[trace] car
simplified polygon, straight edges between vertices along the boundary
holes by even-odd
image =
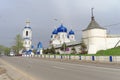
[[[10,52],[9,56],[10,55],[11,56],[15,56],[15,53],[14,52]]]
[[[22,56],[22,54],[17,54],[14,56]]]

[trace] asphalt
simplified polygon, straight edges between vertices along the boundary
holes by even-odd
[[[106,64],[92,63],[86,62],[88,63],[83,62],[79,62],[75,63],[71,62],[67,63],[69,62],[64,62],[46,59],[45,61],[45,59],[33,58],[14,57],[2,57],[1,60],[3,60],[6,64],[10,64],[7,66],[11,66],[15,68],[15,70],[23,75],[22,77],[29,77],[29,80],[120,80],[120,68],[119,70],[120,65],[110,64]],[[13,76],[12,74],[11,77]],[[16,76],[15,74],[14,76]]]

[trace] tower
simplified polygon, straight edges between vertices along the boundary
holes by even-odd
[[[87,28],[82,31],[82,39],[83,41],[86,45],[87,46],[88,54],[97,54],[95,53],[99,50],[104,50],[106,46],[105,47],[106,43],[106,29],[101,27],[95,20],[95,19],[93,15],[93,8],[91,9],[92,17],[91,15],[91,20]]]
[[[68,34],[70,41],[75,41],[75,34],[73,30],[71,29],[69,32],[69,36]]]
[[[26,22],[26,25],[23,30],[23,46],[27,52],[28,51],[31,49],[32,41],[32,30],[30,26],[30,21],[28,19]]]

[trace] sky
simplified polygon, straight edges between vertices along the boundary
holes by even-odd
[[[52,32],[55,28],[59,27],[61,23],[67,28],[69,32],[72,29],[75,33],[75,34],[77,41],[80,41],[81,40],[82,30],[86,28],[88,25],[91,19],[91,8],[94,8],[94,16],[96,21],[103,27],[107,28],[109,34],[120,34],[120,0],[0,0],[0,45],[4,45],[9,47],[15,44],[15,37],[17,34],[21,34],[22,36],[22,31],[26,25],[25,22],[28,18],[31,22],[30,26],[31,26],[33,33],[33,44],[36,48],[36,46],[39,41],[42,42],[42,43],[44,47],[48,47]],[[113,25],[112,24],[116,24],[118,25]],[[112,25],[111,27],[108,25]],[[55,20],[56,18],[57,20],[57,21]]]

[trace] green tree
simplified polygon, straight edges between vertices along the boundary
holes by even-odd
[[[50,49],[46,48],[48,49],[43,49],[43,53],[46,54],[50,53]]]
[[[80,51],[81,49],[81,54],[86,54],[87,52],[87,47],[83,41],[80,45],[81,45]]]
[[[75,47],[72,47],[71,49],[73,55],[74,53],[75,55],[76,51]]]
[[[61,50],[65,52],[67,48],[67,47],[66,43],[63,43],[61,47]]]
[[[10,48],[6,47],[2,45],[0,45],[0,54],[4,53],[5,55],[9,55],[10,51]]]
[[[56,54],[56,52],[54,47],[53,44],[50,50],[51,55],[52,54]]]
[[[16,45],[12,46],[12,49],[16,52],[14,53],[19,54],[19,52],[22,48],[23,50],[23,43],[22,38],[20,34],[18,34],[17,36],[16,34],[15,40],[15,44]]]
[[[4,49],[4,53],[5,55],[9,55],[10,53],[11,48],[5,47]]]
[[[2,45],[0,45],[0,54],[4,52],[4,48],[6,48]]]

